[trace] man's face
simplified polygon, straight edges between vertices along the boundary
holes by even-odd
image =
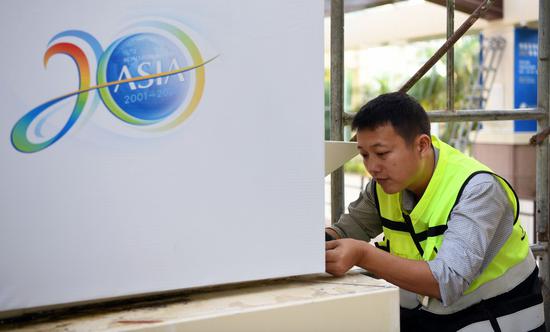
[[[373,130],[363,129],[357,133],[357,143],[359,152],[363,157],[363,162],[367,170],[380,185],[387,194],[393,194],[408,188],[414,187],[421,177],[422,163],[421,156],[421,152],[417,145],[417,139],[411,144],[407,144],[403,138],[396,132],[391,124],[385,124]]]

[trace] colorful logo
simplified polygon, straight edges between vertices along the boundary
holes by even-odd
[[[44,55],[44,67],[53,55],[62,54],[70,57],[76,65],[79,77],[79,85],[78,90],[52,99],[34,108],[20,119],[12,129],[11,138],[13,147],[20,152],[33,153],[47,148],[63,137],[79,119],[86,121],[95,110],[101,100],[110,113],[123,122],[133,126],[153,131],[166,131],[179,125],[187,119],[197,107],[202,97],[205,83],[205,65],[217,57],[204,60],[197,45],[182,28],[174,24],[157,21],[145,21],[128,27],[125,33],[104,50],[96,38],[86,32],[78,30],[69,30],[58,34],[51,39]],[[55,105],[76,95],[76,101],[66,122],[54,135],[44,139],[43,126],[56,111]],[[97,63],[96,83],[92,85],[90,57]],[[93,50],[87,55],[85,49]],[[90,114],[83,116],[85,110]],[[90,98],[91,91],[96,93]]]

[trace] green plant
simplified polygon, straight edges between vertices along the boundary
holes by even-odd
[[[344,165],[344,172],[349,173],[353,173],[363,175],[367,174],[361,157],[360,156],[356,156],[346,163]]]

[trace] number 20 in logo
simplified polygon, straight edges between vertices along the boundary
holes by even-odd
[[[55,98],[36,107],[23,116],[13,127],[11,137],[13,147],[20,152],[29,153],[37,152],[49,147],[65,135],[82,115],[86,105],[91,102],[90,112],[94,111],[100,100],[114,116],[128,124],[154,131],[168,130],[181,124],[196,108],[202,96],[205,83],[205,65],[217,57],[204,60],[195,42],[181,29],[174,25],[162,22],[148,21],[139,24],[140,32],[130,33],[116,40],[104,51],[99,42],[89,33],[78,30],[70,30],[60,33],[53,37],[44,56],[44,66],[53,55],[62,54],[69,56],[76,64],[79,76],[79,85],[78,90]],[[44,122],[55,112],[53,106],[72,96],[77,96],[76,101],[67,121],[57,133],[45,139],[42,130]],[[78,44],[62,41],[66,37],[76,38],[89,46],[94,52],[88,56]],[[96,84],[92,85],[91,70],[88,58],[95,58],[97,62]],[[90,92],[98,92],[93,95],[90,99]]]

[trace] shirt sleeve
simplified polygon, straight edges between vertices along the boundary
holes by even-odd
[[[381,221],[377,211],[373,195],[373,182],[371,180],[366,186],[357,199],[348,206],[348,214],[342,214],[338,222],[330,227],[344,238],[352,238],[369,242],[373,238],[379,235],[382,231]]]
[[[475,176],[467,183],[457,204],[452,210],[443,242],[436,258],[428,263],[434,278],[438,281],[443,305],[448,306],[460,298],[474,280],[479,276],[500,250],[511,234],[514,220],[514,213],[505,191],[498,180],[490,174],[483,173]]]

